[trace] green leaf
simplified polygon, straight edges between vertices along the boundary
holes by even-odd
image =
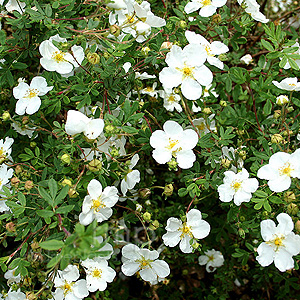
[[[39,186],[38,189],[39,193],[44,200],[52,207],[54,207],[53,199],[52,198],[48,192],[42,187]]]
[[[264,48],[270,51],[274,51],[275,50],[273,46],[267,41],[263,39],[262,38],[261,42]]]
[[[270,100],[271,99],[267,99],[266,103],[263,108],[263,112],[265,116],[267,116],[271,114],[272,108],[272,104]]]
[[[56,240],[55,239],[46,241],[40,243],[39,245],[42,249],[49,250],[56,250],[60,249],[64,246],[64,242],[62,241]]]
[[[49,178],[48,185],[50,192],[51,198],[54,199],[57,193],[58,189],[56,181],[52,178],[50,180]]]
[[[63,187],[57,196],[54,201],[54,206],[55,206],[61,203],[62,201],[67,195],[70,187],[67,185]]]
[[[65,214],[73,210],[75,206],[76,205],[65,205],[67,206],[58,207],[60,208],[56,209],[56,213],[61,214]]]
[[[24,194],[20,192],[18,192],[18,199],[22,206],[26,206],[26,199]]]
[[[37,215],[39,215],[41,217],[45,218],[49,218],[53,216],[54,214],[54,212],[50,210],[38,210],[36,211]]]
[[[57,264],[59,263],[62,258],[62,256],[63,255],[59,254],[58,255],[54,257],[48,262],[47,267],[47,268],[51,268]]]

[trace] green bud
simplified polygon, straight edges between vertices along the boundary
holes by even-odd
[[[31,148],[35,148],[37,145],[37,143],[33,141],[31,143],[30,141],[30,146]]]
[[[62,182],[62,186],[66,186],[67,185],[71,187],[72,185],[72,181],[70,179],[66,179],[66,177]]]
[[[158,226],[160,225],[158,220],[154,220],[150,225],[149,227],[151,230],[155,230],[160,227]]]
[[[221,163],[222,167],[223,167],[227,169],[230,167],[231,163],[232,162],[228,159],[226,158],[222,158],[224,159],[221,159]]]
[[[245,231],[241,228],[239,228],[238,233],[240,237],[244,239],[245,237]]]
[[[102,167],[102,163],[101,161],[97,159],[95,159],[91,160],[88,164],[88,166],[87,166],[89,170],[93,172],[97,172],[101,171]]]
[[[295,222],[295,230],[298,232],[300,232],[300,220],[297,220],[296,224]]]
[[[172,184],[167,184],[164,188],[163,196],[164,195],[167,197],[171,196],[173,193],[174,188]]]
[[[179,23],[179,27],[183,29],[186,29],[187,28],[187,24],[186,21],[182,20],[180,20]]]
[[[66,153],[61,156],[61,161],[64,163],[69,165],[71,161],[71,158],[69,154]]]
[[[146,212],[143,214],[143,218],[146,222],[150,222],[151,220],[151,214],[148,212]]]
[[[138,193],[139,197],[143,199],[147,199],[149,198],[151,194],[151,190],[148,188],[141,188],[143,189],[139,189]]]
[[[226,107],[227,106],[227,102],[223,100],[221,100],[219,104],[221,105],[219,106]]]
[[[278,134],[274,134],[273,136],[272,134],[271,141],[271,142],[275,144],[279,144],[283,142],[282,141],[285,139],[281,136],[283,135]]]
[[[294,192],[290,191],[286,191],[283,196],[284,200],[285,201],[289,203],[295,201],[296,199],[296,194],[295,196]]]
[[[143,47],[141,50],[142,55],[147,56],[148,56],[148,54],[150,50],[150,48],[146,46],[147,47]]]
[[[170,171],[176,171],[179,169],[177,168],[178,164],[177,161],[173,158],[167,163]]]
[[[280,118],[281,114],[281,110],[275,110],[274,113],[273,117],[276,119]]]
[[[11,119],[10,113],[8,111],[4,111],[2,115],[2,119],[3,121],[7,121]]]
[[[205,107],[203,110],[203,113],[209,115],[212,113],[211,109],[209,107]]]
[[[287,206],[287,210],[288,214],[292,215],[296,215],[297,214],[299,210],[297,205],[295,203],[291,203]]]
[[[87,56],[88,61],[92,64],[94,65],[99,64],[100,60],[100,56],[96,53],[88,53]]]

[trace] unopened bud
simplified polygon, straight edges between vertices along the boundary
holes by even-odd
[[[167,184],[164,188],[163,196],[164,195],[167,197],[171,196],[173,193],[174,188],[172,184]]]
[[[173,45],[173,43],[166,41],[167,42],[163,42],[160,49],[162,50],[163,49],[171,49]]]
[[[97,159],[95,159],[91,160],[88,164],[88,169],[93,172],[97,172],[101,171],[102,167],[102,163],[101,161]]]
[[[241,136],[245,134],[245,130],[241,129],[237,129],[239,130],[236,130],[236,133]]]
[[[245,231],[241,228],[239,228],[238,233],[240,237],[244,239],[245,237]]]
[[[11,178],[11,184],[14,186],[18,186],[20,182],[19,178],[15,177]]]
[[[71,187],[72,185],[72,181],[70,179],[66,179],[66,177],[62,182],[62,186],[66,186],[67,185]]]
[[[113,25],[112,25],[109,27],[110,31],[111,34],[117,37],[119,36],[121,31],[120,32],[120,27],[115,24]]]
[[[19,165],[17,165],[15,169],[15,173],[18,174],[20,174],[23,170],[21,166]]]
[[[238,153],[240,157],[244,160],[246,159],[247,152],[244,150],[240,150],[242,151],[238,151],[240,152]]]
[[[290,191],[286,191],[283,196],[284,200],[285,201],[289,203],[295,201],[296,199],[296,194],[295,196],[294,192]]]
[[[293,131],[291,130],[284,130],[282,133],[283,136],[289,136],[293,134]]]
[[[114,133],[114,132],[116,128],[114,125],[110,124],[106,125],[104,129],[106,133],[110,134]]]
[[[33,141],[34,142],[30,142],[30,146],[31,148],[35,148],[37,145],[37,143]]]
[[[216,24],[219,24],[222,20],[222,18],[220,14],[214,14],[212,17],[212,22]]]
[[[10,222],[6,224],[6,229],[8,232],[12,232],[11,233],[16,231],[16,225],[12,222]]]
[[[3,121],[7,121],[11,119],[11,116],[9,112],[8,111],[4,111],[2,115],[2,119]]]
[[[35,241],[30,244],[32,245],[30,245],[32,250],[38,250],[36,249],[40,248],[39,243]]]
[[[299,210],[297,205],[295,203],[291,203],[287,206],[287,210],[288,214],[292,215],[296,215],[297,214]]]
[[[150,200],[146,200],[145,203],[145,205],[149,206],[150,204],[151,206],[151,201]]]
[[[143,208],[142,205],[138,204],[136,204],[136,211],[141,212]]]
[[[220,106],[225,107],[227,106],[227,102],[223,100],[220,101]]]
[[[224,159],[221,159],[221,163],[222,167],[223,167],[227,169],[230,167],[231,163],[232,162],[228,159],[226,158],[222,158]]]
[[[69,165],[71,161],[71,158],[69,154],[66,153],[61,156],[61,161],[64,163]]]
[[[158,226],[160,225],[158,220],[154,220],[149,226],[149,227],[151,230],[155,230],[160,227]]]
[[[272,143],[277,144],[281,143],[284,139],[281,134],[274,134],[273,136],[272,134],[271,141]]]
[[[144,199],[148,199],[151,194],[151,190],[147,188],[142,188],[144,189],[140,189],[138,192],[140,198]]]
[[[275,110],[274,113],[273,117],[276,119],[280,118],[281,116],[281,110]]]
[[[276,104],[282,106],[288,103],[289,103],[289,99],[287,95],[281,95],[277,97],[276,100]]]
[[[196,248],[197,250],[200,245],[199,243],[195,241],[191,246],[192,246],[192,248],[196,250]]]
[[[28,116],[24,116],[22,119],[22,124],[24,125],[28,123],[29,121],[29,117]]]
[[[212,113],[211,109],[209,107],[205,107],[203,110],[203,113],[209,115]]]
[[[28,179],[25,183],[25,186],[24,186],[27,191],[28,189],[28,191],[33,188],[34,184],[33,181],[29,180]]]
[[[297,220],[296,224],[295,222],[295,230],[298,232],[300,232],[300,220]]]
[[[186,21],[182,20],[180,20],[179,23],[179,27],[183,29],[186,29],[187,28],[187,24]]]
[[[146,46],[147,47],[143,47],[141,50],[142,55],[147,56],[148,56],[148,54],[150,50],[150,48]]]
[[[76,198],[78,195],[78,191],[77,193],[76,189],[72,188],[70,188],[68,192],[69,197],[72,198]]]
[[[167,163],[168,165],[168,167],[171,172],[173,170],[176,171],[179,169],[177,168],[178,164],[177,161],[173,158]]]
[[[190,272],[186,269],[185,269],[183,270],[182,271],[182,275],[188,275],[189,273]]]
[[[88,53],[87,56],[88,61],[92,64],[94,65],[99,64],[100,60],[100,56],[96,53]]]
[[[146,222],[150,222],[151,220],[151,214],[148,212],[146,212],[143,214],[143,218]]]
[[[287,108],[288,113],[290,113],[294,111],[294,108],[291,106]]]

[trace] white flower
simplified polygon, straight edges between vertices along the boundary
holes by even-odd
[[[138,79],[143,80],[147,79],[151,79],[156,78],[155,75],[149,75],[148,73],[144,72],[142,74],[139,72],[135,72],[135,78]]]
[[[100,258],[102,259],[109,260],[111,257],[113,253],[113,248],[111,244],[109,243],[107,243],[99,249],[99,252],[110,252],[108,254],[103,256],[101,253],[100,253],[99,260]],[[96,236],[98,237],[94,237],[94,241],[93,242],[92,247],[99,246],[104,242],[103,237],[101,236]]]
[[[98,290],[100,291],[104,291],[107,287],[107,282],[110,282],[109,283],[113,281],[116,275],[116,273],[112,268],[108,266],[108,264],[107,260],[96,257],[93,259],[87,259],[82,262],[81,265],[85,268],[86,276],[87,287],[90,292],[94,292]]]
[[[272,155],[269,160],[269,164],[265,165],[259,169],[257,175],[259,178],[268,180],[268,184],[270,189],[275,192],[281,192],[286,190],[290,187],[291,183],[291,178],[296,178],[300,179],[300,149],[297,149],[293,154],[289,154],[284,152],[278,152]]]
[[[289,99],[287,95],[281,95],[277,97],[276,100],[276,104],[281,105],[281,106],[285,104],[289,103]]]
[[[224,63],[215,56],[225,53],[229,51],[229,48],[223,43],[219,41],[214,41],[210,43],[202,36],[201,35],[191,31],[187,31],[186,30],[185,35],[187,39],[190,44],[194,44],[202,46],[203,48],[207,53],[207,60],[210,64],[215,66],[220,69],[224,69]]]
[[[102,192],[102,187],[101,183],[97,180],[93,178],[88,185],[87,189],[89,194],[84,199],[82,207],[82,212],[79,216],[79,222],[84,225],[89,225],[95,218],[98,222],[102,222],[110,218],[113,212],[111,208],[117,203],[118,199],[118,191],[116,187],[112,186],[107,186]]]
[[[123,264],[121,267],[123,273],[127,276],[131,276],[137,272],[138,272],[143,280],[150,282],[155,282],[157,279],[157,277],[163,278],[167,277],[170,273],[170,269],[168,264],[164,261],[158,259],[159,253],[155,250],[151,251],[147,249],[141,249],[135,245],[131,244],[127,244],[122,249],[122,254]]]
[[[126,9],[127,7],[124,1],[122,0],[111,0],[105,5],[108,7],[114,9]]]
[[[0,191],[1,191],[3,186],[8,183],[10,178],[12,177],[13,173],[13,169],[8,169],[7,165],[4,164],[0,166]]]
[[[165,245],[171,247],[175,247],[180,242],[179,246],[182,252],[187,253],[191,253],[193,249],[190,243],[197,239],[202,239],[209,235],[210,227],[209,223],[202,219],[201,212],[196,209],[191,209],[186,215],[187,221],[183,223],[179,219],[172,217],[168,219],[167,224],[168,225],[164,228],[168,231],[162,237],[163,241]]]
[[[206,86],[212,83],[213,77],[212,72],[204,65],[203,65],[207,58],[207,53],[202,46],[195,44],[189,44],[182,49],[175,44],[167,55],[165,60],[168,66],[164,68],[159,74],[159,79],[165,88],[171,89],[180,85],[182,93],[188,100],[195,100],[200,98],[202,94],[202,85]]]
[[[206,271],[209,272],[213,272],[215,271],[217,267],[221,267],[224,263],[224,258],[221,252],[213,249],[212,250],[208,250],[203,253],[206,255],[203,255],[199,256],[198,261],[200,265],[206,265]]]
[[[136,183],[140,182],[140,172],[137,170],[133,170],[133,169],[136,165],[139,159],[139,155],[137,154],[135,154],[132,158],[129,165],[128,166],[127,174],[124,177],[121,182],[121,191],[124,197],[128,190],[129,190],[133,189],[136,184]]]
[[[216,132],[215,120],[213,119],[215,115],[216,114],[213,114],[208,117],[209,121],[209,123],[203,118],[194,119],[193,122],[193,123],[200,136],[201,137],[206,134],[212,131],[215,132]]]
[[[7,294],[4,299],[7,300],[25,300],[27,299],[25,294],[18,289],[19,290],[15,291],[9,290]]]
[[[14,141],[14,139],[9,137],[6,137],[4,142],[2,138],[0,141],[0,164],[10,156],[12,149],[11,151],[11,147]]]
[[[177,160],[179,168],[187,169],[192,167],[196,157],[192,149],[197,145],[198,139],[198,135],[194,130],[190,129],[183,130],[183,129],[177,122],[173,121],[166,121],[163,127],[164,131],[162,130],[157,130],[153,132],[150,138],[150,144],[154,149],[152,153],[154,159],[160,164],[164,164],[170,161],[174,156]]]
[[[87,283],[85,279],[78,280],[79,276],[79,272],[78,268],[74,265],[69,265],[62,271],[58,270],[58,273],[54,280],[54,285],[56,289],[53,294],[54,300],[78,300],[83,299],[89,295],[89,292],[87,288]]]
[[[300,81],[299,83],[296,77],[292,78],[287,78],[283,79],[280,83],[276,81],[272,81],[273,84],[280,89],[286,90],[289,91],[299,91],[300,89]]]
[[[45,78],[40,76],[36,76],[31,80],[30,86],[24,82],[19,82],[18,86],[13,89],[13,94],[16,99],[18,99],[15,110],[18,115],[24,115],[26,111],[26,113],[31,115],[38,111],[41,105],[41,100],[38,96],[43,96],[53,89],[53,86],[48,87],[47,82]]]
[[[222,149],[222,155],[220,158],[221,160],[226,159],[227,161],[227,159],[232,163],[236,164],[237,166],[237,167],[232,165],[230,169],[232,171],[236,173],[237,173],[237,168],[240,169],[243,167],[244,163],[243,159],[238,155],[236,155],[238,149],[244,148],[246,146],[242,146],[237,149],[235,149],[232,147],[228,148],[227,146],[223,146]],[[215,161],[216,163],[220,163],[220,161]]]
[[[269,20],[259,11],[260,7],[260,5],[254,0],[238,0],[238,3],[244,8],[245,6],[245,12],[249,14],[253,19],[262,23],[267,23]]]
[[[32,137],[34,132],[35,132],[36,127],[30,127],[26,125],[18,123],[18,122],[13,121],[12,126],[15,131],[22,135],[26,135],[30,138]],[[36,134],[35,139],[37,136]]]
[[[182,112],[182,108],[180,104],[181,99],[180,95],[176,93],[170,89],[166,88],[163,90],[158,91],[160,97],[164,99],[164,104],[163,104],[167,111],[174,111],[175,108],[179,113]]]
[[[274,260],[275,267],[279,269],[282,273],[294,267],[294,259],[291,257],[300,253],[300,236],[293,233],[294,224],[291,218],[288,214],[284,213],[280,213],[277,217],[278,225],[276,226],[275,222],[269,219],[261,221],[261,233],[262,237],[265,242],[262,242],[257,249],[258,255],[256,259],[262,267],[269,266]]]
[[[184,9],[187,14],[191,13],[199,9],[200,7],[199,15],[203,17],[207,17],[211,16],[216,12],[217,8],[224,6],[226,4],[227,0],[192,0],[191,2],[187,3],[187,4]]]
[[[300,54],[300,46],[298,42],[295,43],[295,44],[291,46],[291,48],[298,47],[298,49],[294,52],[290,53],[286,53],[287,56],[295,54],[298,55]],[[300,67],[300,59],[294,59],[291,57],[288,58],[292,60],[299,66],[297,67]],[[288,60],[283,68],[286,69],[290,69],[291,67],[289,62]],[[284,47],[285,49],[288,47]],[[281,56],[280,59],[281,60],[282,60]]]
[[[19,0],[9,0],[5,6],[6,10],[11,13],[11,12],[16,11],[17,11],[21,14],[23,14],[26,3],[18,1]],[[1,0],[0,3],[2,5],[4,1],[5,0]]]
[[[13,283],[19,283],[21,281],[21,277],[20,273],[17,275],[15,275],[15,270],[16,272],[17,266],[16,268],[9,270],[4,274],[4,278],[7,279],[7,284],[10,285]]]
[[[83,132],[85,136],[89,139],[94,139],[98,137],[103,131],[104,126],[104,122],[103,119],[91,119],[82,113],[78,111],[73,110],[69,110],[67,114],[67,120],[65,125],[65,129],[66,133],[70,135],[74,135]]]
[[[148,86],[140,91],[141,94],[145,94],[150,96],[153,97],[157,98],[158,91],[155,90],[157,85],[157,82],[154,82],[152,86],[153,87]]]
[[[223,183],[218,188],[219,197],[222,202],[230,202],[233,198],[235,204],[239,206],[243,202],[249,202],[251,198],[253,193],[258,189],[258,180],[255,178],[249,178],[249,174],[246,169],[243,168],[241,171],[236,174],[232,171],[228,171],[224,172],[225,178],[224,176]]]
[[[252,56],[249,54],[245,54],[247,55],[242,56],[240,59],[241,62],[247,65],[249,65],[253,60]]]
[[[59,50],[52,42],[50,37],[50,39],[42,42],[39,47],[39,50],[42,56],[40,62],[44,69],[48,71],[56,71],[61,74],[67,74],[73,71],[73,68],[80,66],[77,64],[81,64],[84,58],[84,51],[82,47],[75,45],[71,47],[72,55],[70,53]],[[56,36],[52,39],[61,42],[65,39]]]
[[[209,97],[211,93],[214,97],[218,98],[219,95],[216,93],[214,87],[212,90],[211,86],[212,88],[212,84],[211,84],[207,86],[206,86],[203,91],[203,97],[206,98],[204,97]]]

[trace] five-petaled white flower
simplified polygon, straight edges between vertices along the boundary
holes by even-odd
[[[280,213],[277,217],[278,225],[276,226],[275,222],[269,219],[261,221],[261,233],[262,237],[265,242],[262,242],[257,249],[258,255],[256,259],[262,267],[269,266],[274,260],[275,267],[279,269],[282,273],[294,267],[294,259],[291,257],[300,253],[300,236],[293,233],[294,224],[291,217],[285,213]]]
[[[9,137],[6,137],[4,142],[2,138],[0,141],[0,164],[4,161],[10,156],[11,152],[11,147],[14,141],[14,139]]]
[[[124,197],[128,190],[132,190],[136,184],[136,183],[140,182],[140,172],[137,170],[133,170],[133,169],[136,165],[139,159],[139,155],[137,154],[135,154],[132,158],[128,166],[128,169],[126,174],[123,178],[121,182],[121,191]]]
[[[203,17],[207,17],[211,16],[216,12],[217,8],[224,6],[226,4],[227,0],[192,0],[191,2],[187,3],[187,4],[184,9],[187,14],[191,13],[199,9],[200,9],[199,14],[199,15]]]
[[[42,67],[48,71],[55,71],[61,74],[67,74],[73,71],[74,67],[77,68],[82,62],[84,58],[84,51],[82,47],[75,45],[71,47],[72,54],[68,52],[61,51],[52,43],[52,39],[53,40],[60,42],[64,41],[66,39],[63,39],[58,36],[54,36],[48,40],[43,41],[39,46],[39,50],[42,57],[40,60]]]
[[[87,259],[82,262],[81,264],[84,268],[86,273],[86,277],[87,287],[90,292],[94,292],[98,290],[100,291],[104,291],[107,287],[107,282],[111,283],[114,279],[116,275],[116,273],[112,268],[108,266],[108,261],[104,259],[98,258],[100,257],[96,257],[92,259]]]
[[[208,63],[215,66],[220,69],[224,69],[224,63],[215,56],[225,53],[229,51],[229,48],[223,43],[219,41],[214,41],[211,43],[208,41],[202,36],[201,35],[191,31],[187,31],[186,30],[185,35],[187,39],[190,44],[194,44],[202,46],[207,53],[207,59]]]
[[[281,81],[282,82],[272,81],[272,82],[274,85],[280,89],[286,90],[289,91],[299,91],[300,89],[300,82],[298,82],[297,77],[293,77],[295,78],[286,78]]]
[[[291,178],[296,178],[300,179],[300,149],[297,149],[294,153],[290,154],[283,152],[278,152],[274,154],[270,157],[269,164],[264,166],[259,169],[257,175],[259,178],[268,180],[268,184],[270,189],[275,192],[281,192],[286,190],[290,187],[291,183]]]
[[[85,279],[78,280],[79,276],[80,276],[78,268],[74,265],[68,265],[63,271],[59,270],[57,275],[54,280],[54,285],[56,289],[53,296],[55,300],[78,300],[83,299],[89,295],[89,292],[87,288],[87,283]]]
[[[225,178],[224,176],[223,183],[218,188],[219,197],[222,202],[230,202],[233,198],[235,204],[239,206],[243,202],[249,202],[251,198],[253,193],[258,189],[259,184],[257,178],[249,178],[249,174],[246,169],[243,168],[240,172],[236,173],[232,171],[228,171],[224,172]]]
[[[121,267],[123,273],[127,276],[131,276],[137,272],[138,272],[143,280],[150,282],[155,282],[159,278],[163,278],[167,277],[170,273],[170,269],[168,264],[164,261],[158,259],[159,253],[155,250],[151,251],[147,249],[141,249],[135,245],[131,244],[127,244],[122,249],[122,256],[123,264]]]
[[[289,97],[286,95],[281,95],[277,97],[276,100],[276,104],[277,104],[281,106],[285,105],[283,104],[288,104],[289,102]]]
[[[161,96],[164,100],[164,106],[167,111],[174,111],[175,108],[179,113],[182,112],[182,108],[180,104],[181,99],[180,95],[171,89],[165,88],[164,90],[160,90],[158,91],[160,98]]]
[[[200,211],[196,209],[191,209],[186,215],[186,222],[182,223],[182,221],[176,218],[172,217],[168,219],[167,224],[168,225],[164,228],[168,231],[162,237],[163,241],[166,246],[175,247],[180,242],[179,246],[182,252],[187,253],[191,253],[193,249],[191,245],[191,241],[195,239],[202,239],[209,235],[210,230],[210,226],[208,222],[204,220],[202,220],[202,216]]]
[[[213,77],[212,72],[204,64],[207,58],[207,52],[201,45],[195,44],[189,44],[182,49],[175,44],[167,55],[165,60],[168,66],[164,68],[159,74],[159,79],[165,88],[171,89],[180,85],[183,96],[190,100],[195,100],[200,98],[202,94],[202,87],[211,84]]]
[[[198,261],[200,265],[206,265],[206,271],[209,272],[213,272],[215,271],[217,267],[221,267],[224,263],[224,258],[221,252],[213,249],[212,250],[208,250],[203,253],[206,255],[203,255],[199,256]]]
[[[89,184],[87,188],[89,195],[85,196],[82,207],[82,212],[79,216],[79,222],[83,225],[87,225],[91,223],[95,218],[98,222],[102,222],[110,218],[113,212],[111,208],[117,203],[118,199],[118,191],[116,187],[112,186],[107,186],[102,192],[102,186],[100,182],[96,179],[92,179]]]
[[[83,132],[85,136],[89,139],[96,139],[103,131],[104,126],[104,122],[103,119],[97,118],[99,119],[93,119],[89,118],[81,112],[73,110],[69,110],[67,114],[67,120],[65,126],[65,130],[67,134],[72,135],[78,134]]]
[[[18,115],[24,115],[26,111],[26,113],[31,115],[38,111],[41,105],[41,100],[38,96],[43,96],[53,89],[53,86],[47,86],[47,82],[45,78],[40,76],[36,76],[31,80],[30,86],[24,82],[19,82],[18,86],[13,88],[13,94],[16,99],[18,99],[15,110]]]
[[[157,130],[153,132],[150,138],[150,144],[154,149],[152,153],[154,158],[158,163],[163,164],[169,162],[174,156],[177,160],[179,168],[187,169],[192,167],[196,157],[192,149],[197,145],[198,139],[198,135],[194,130],[190,129],[183,130],[183,129],[177,122],[168,120],[163,126],[163,130]]]
[[[267,23],[269,20],[259,11],[260,7],[260,5],[254,0],[238,0],[238,2],[244,9],[245,7],[245,12],[247,13],[255,20],[262,23]]]
[[[15,273],[15,272],[17,268],[16,266],[16,268],[7,270],[5,274],[4,273],[4,278],[7,279],[7,284],[10,285],[14,283],[19,283],[21,281],[21,277],[20,272],[17,276]]]
[[[194,119],[193,122],[194,125],[200,137],[212,131],[215,132],[216,132],[215,120],[214,119],[215,114],[213,114],[208,117],[208,121],[203,118]]]

